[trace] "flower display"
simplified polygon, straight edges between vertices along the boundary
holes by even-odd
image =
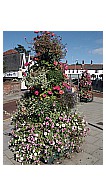
[[[17,109],[12,118],[12,123],[14,127],[11,132],[11,138],[9,142],[9,147],[14,153],[14,159],[22,164],[48,164],[53,163],[54,160],[63,157],[68,157],[70,153],[74,152],[78,152],[81,146],[83,139],[86,135],[88,130],[86,127],[87,123],[84,119],[79,113],[73,112],[71,110],[75,102],[74,95],[67,94],[66,89],[71,89],[70,84],[67,80],[67,77],[64,72],[64,69],[68,69],[66,63],[63,70],[63,66],[60,62],[61,58],[63,58],[66,52],[65,47],[61,43],[61,38],[57,36],[52,32],[44,31],[34,31],[35,35],[34,42],[32,47],[35,52],[34,63],[33,65],[27,63],[28,69],[27,75],[25,79],[25,85],[27,86],[28,90],[20,99],[17,103]],[[62,67],[59,66],[62,65]]]
[[[93,99],[92,86],[91,77],[89,73],[88,74],[87,69],[82,75],[81,79],[80,80],[79,91],[80,89],[80,102],[82,100],[86,100],[86,103],[88,101],[92,101]]]

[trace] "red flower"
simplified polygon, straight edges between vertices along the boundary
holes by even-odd
[[[33,60],[36,61],[39,59],[35,57],[34,56]]]
[[[54,61],[54,65],[57,66],[58,64],[58,62],[56,61]]]
[[[53,33],[50,35],[54,36],[56,34]]]
[[[39,31],[34,31],[34,33],[39,33]]]
[[[27,62],[27,63],[24,64],[24,66],[29,66],[31,64]]]
[[[26,73],[25,72],[22,73],[24,77],[25,75],[26,77]]]
[[[39,95],[39,91],[35,91],[34,94],[38,96]]]
[[[60,86],[55,86],[54,85],[53,90],[60,90]]]
[[[49,34],[51,33],[47,31],[46,34],[50,35]]]
[[[59,94],[64,94],[64,92],[65,91],[61,90],[60,89]]]

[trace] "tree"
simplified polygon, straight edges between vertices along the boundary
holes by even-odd
[[[32,51],[28,50],[27,50],[23,47],[25,46],[23,46],[19,44],[18,43],[18,47],[13,48],[18,52],[21,53],[25,53],[25,55],[30,55],[28,54]]]

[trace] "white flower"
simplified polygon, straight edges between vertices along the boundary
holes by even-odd
[[[65,127],[65,124],[62,124],[62,127]]]
[[[26,142],[26,138],[24,138],[24,142]]]
[[[33,149],[33,154],[35,151],[35,149]]]
[[[82,130],[82,128],[78,126],[78,130]]]
[[[38,137],[38,134],[35,134],[36,137]]]
[[[20,160],[23,161],[23,157],[20,157]]]
[[[16,154],[16,158],[20,157],[19,156],[19,154]]]
[[[59,126],[59,123],[56,123],[56,126]]]
[[[35,151],[34,156],[37,156],[37,153]]]
[[[44,132],[45,137],[47,134],[47,132]]]
[[[31,159],[32,159],[32,154],[28,157]]]
[[[35,140],[37,140],[37,137],[35,137]]]

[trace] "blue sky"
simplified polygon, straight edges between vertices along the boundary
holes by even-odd
[[[61,61],[65,62],[63,61],[67,60],[69,65],[76,62],[77,59],[80,64],[84,59],[85,63],[90,63],[91,60],[93,60],[93,63],[103,63],[103,32],[101,31],[54,31],[55,34],[61,36],[62,38],[62,42],[63,44],[67,44],[67,46],[66,46],[68,51],[66,57]],[[17,47],[17,44],[21,44],[22,45],[27,49],[28,49],[28,44],[26,43],[24,38],[26,37],[29,42],[33,39],[35,35],[33,31],[4,31],[3,34],[3,51],[9,50],[10,49],[14,49],[12,48]]]

